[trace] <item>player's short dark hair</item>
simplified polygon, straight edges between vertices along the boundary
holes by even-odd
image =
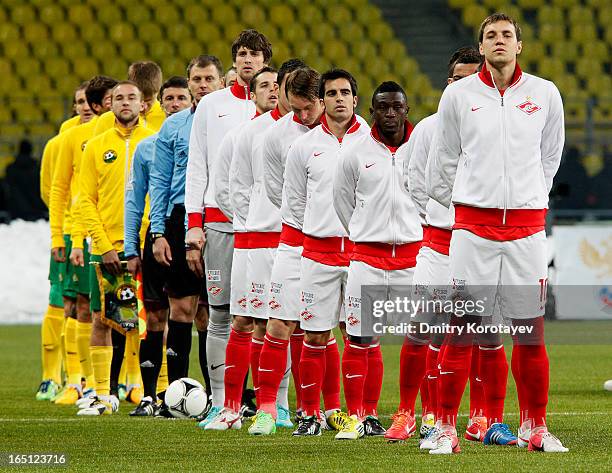
[[[188,89],[188,82],[186,78],[181,76],[172,76],[163,83],[160,90],[160,98],[163,97],[164,90],[168,88],[181,88]]]
[[[119,86],[124,85],[130,85],[136,87],[141,95],[141,99],[143,99],[144,95],[141,89],[138,84],[134,81],[130,80],[124,80],[116,83],[116,84],[112,89],[112,94]]]
[[[88,86],[90,81],[84,81],[80,83],[75,90],[75,94],[78,91],[82,90],[86,90]]]
[[[272,73],[277,73],[277,70],[272,67],[267,66],[265,67],[264,67],[255,74],[250,81],[249,85],[250,89],[250,91],[255,92],[257,84],[259,80],[258,79],[260,75],[267,72]]]
[[[139,61],[131,64],[128,69],[128,80],[132,81],[137,84],[138,87],[145,98],[149,98],[157,96],[162,84],[162,71],[159,65],[152,61]]]
[[[93,104],[101,106],[104,98],[108,90],[110,90],[114,88],[118,81],[110,77],[100,75],[92,78],[89,82],[85,91],[86,98],[89,105],[93,111]]]
[[[345,79],[350,83],[351,91],[353,96],[357,96],[358,90],[356,79],[346,70],[337,68],[332,68],[334,69],[329,70],[322,74],[319,85],[319,98],[323,99],[325,95],[325,86],[326,82],[331,81],[338,79]]]
[[[280,85],[285,77],[287,75],[299,68],[307,67],[306,63],[302,60],[298,58],[292,58],[282,63],[278,71],[277,82]]]
[[[210,65],[214,65],[218,72],[220,79],[223,75],[223,68],[221,60],[217,57],[212,55],[199,55],[199,56],[192,58],[187,67],[187,78],[190,78],[191,74],[191,70],[195,67],[204,68]]]
[[[262,51],[265,63],[268,64],[272,57],[272,46],[271,44],[265,35],[253,29],[247,29],[242,31],[232,44],[232,58],[234,62],[236,59],[237,53],[241,46],[254,51]]]
[[[287,96],[290,94],[306,99],[310,101],[314,101],[318,99],[318,89],[321,75],[317,71],[309,67],[305,67],[301,68],[298,68],[289,75],[286,81],[286,92]]]
[[[501,21],[505,21],[509,22],[514,26],[516,34],[517,41],[521,41],[521,30],[520,26],[516,20],[508,15],[502,12],[497,12],[490,15],[484,19],[480,26],[478,38],[479,38],[479,43],[482,43],[485,28],[489,25]]]
[[[393,81],[386,81],[379,84],[372,94],[372,106],[374,106],[375,96],[381,93],[393,92],[397,92],[401,93],[404,97],[407,103],[408,101],[407,96],[404,90],[400,85]]]
[[[483,59],[482,55],[479,52],[476,48],[471,46],[463,47],[455,51],[449,60],[448,65],[448,77],[452,78],[454,74],[454,69],[457,64],[481,64]]]

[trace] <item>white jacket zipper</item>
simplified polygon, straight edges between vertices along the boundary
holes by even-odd
[[[391,153],[392,171],[392,189],[391,212],[391,221],[393,240],[392,253],[392,257],[395,257],[396,247],[396,240],[395,217],[395,176],[396,172],[395,165],[395,153]]]
[[[491,79],[496,89],[500,96],[501,101],[501,105],[502,147],[503,173],[503,216],[502,225],[506,225],[507,201],[507,167],[506,150],[507,144],[506,129],[505,120],[504,97],[500,90],[495,82],[492,71],[491,73],[490,71]],[[508,90],[509,87],[505,89]]]

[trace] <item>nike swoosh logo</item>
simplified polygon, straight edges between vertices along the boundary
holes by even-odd
[[[352,375],[348,374],[344,376],[348,379],[350,379],[364,376],[362,375]]]
[[[440,375],[451,374],[455,373],[451,371],[452,372],[446,372],[440,371]]]
[[[428,374],[427,379],[431,380],[436,379],[437,379],[437,377],[429,375]]]
[[[272,369],[265,369],[260,367],[258,370],[264,372],[271,372],[274,370]]]
[[[211,364],[211,370],[215,370],[224,365],[224,363],[222,364],[220,364],[216,366]]]
[[[309,387],[313,386],[317,383],[310,383],[312,384],[304,385],[302,384],[300,385],[301,389],[305,389]]]
[[[314,153],[314,157],[317,157],[321,155],[322,154],[324,153],[322,152],[317,152],[319,153]]]
[[[373,166],[374,165],[376,164],[374,163],[370,163],[372,164],[366,164],[365,167],[367,169]]]
[[[471,111],[476,111],[484,107],[481,106],[479,107],[471,107]]]
[[[218,114],[218,117],[221,118],[226,116],[230,114]]]
[[[235,365],[228,365],[230,366],[226,366],[225,369],[226,370],[230,369],[235,367]]]

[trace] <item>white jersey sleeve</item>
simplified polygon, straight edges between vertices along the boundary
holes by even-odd
[[[280,209],[282,202],[283,176],[284,169],[282,153],[279,144],[278,137],[272,133],[267,133],[264,139],[263,148],[264,178],[264,185],[269,199],[276,207]]]
[[[204,209],[204,196],[208,186],[208,175],[207,128],[206,109],[202,106],[205,100],[201,100],[195,112],[190,135],[187,167],[186,174],[185,199],[185,207],[187,213],[202,213]]]
[[[432,149],[436,149],[432,156],[434,169],[439,173],[439,177],[435,181],[431,181],[430,196],[444,206],[449,208],[451,201],[452,191],[456,175],[459,158],[461,154],[461,144],[459,126],[452,93],[453,87],[448,86],[442,95],[438,110],[438,123],[435,134],[436,136]]]
[[[215,163],[216,170],[215,174],[215,199],[221,211],[231,220],[233,220],[234,212],[230,198],[230,167],[233,161],[232,159],[234,147],[233,144],[233,133],[229,132],[224,137],[220,145],[217,159]]]
[[[254,183],[252,165],[252,142],[249,138],[251,134],[241,133],[239,138],[235,140],[233,155],[230,170],[230,187],[231,203],[234,210],[235,217],[244,227],[247,220],[252,189]]]
[[[565,138],[564,117],[563,105],[560,93],[555,85],[551,83],[550,91],[551,95],[549,99],[549,111],[544,128],[542,132],[541,149],[541,157],[543,170],[548,192],[551,191],[553,179],[560,165]]]
[[[302,151],[302,147],[296,144],[289,150],[285,166],[284,183],[284,190],[289,208],[299,228],[303,228],[307,197],[307,188],[308,178],[306,166],[306,160]]]

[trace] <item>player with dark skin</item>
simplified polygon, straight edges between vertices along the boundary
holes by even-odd
[[[383,143],[388,146],[397,147],[403,143],[405,134],[405,124],[409,108],[407,104],[406,97],[400,92],[382,92],[374,96],[370,113],[380,133],[380,137]]]

